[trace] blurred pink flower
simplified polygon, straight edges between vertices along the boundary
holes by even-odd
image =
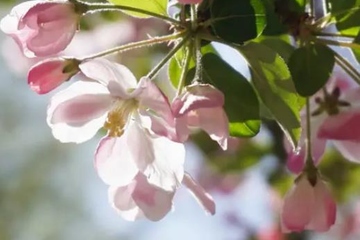
[[[279,226],[274,226],[273,228],[263,229],[259,231],[256,235],[256,239],[259,240],[283,240],[285,239],[284,235],[278,227]]]
[[[35,0],[22,3],[14,7],[10,13],[1,20],[0,27],[3,32],[13,37],[22,50],[27,57],[46,56],[55,54],[65,49],[72,39],[78,27],[79,21],[81,14],[76,12],[74,4],[67,1],[60,0],[56,1],[39,1]]]
[[[50,59],[42,61],[38,63],[31,68],[28,73],[28,83],[31,89],[40,94],[45,94],[51,91],[60,85],[64,82],[68,80],[79,71],[78,67],[79,63],[76,59],[54,58],[55,59]]]
[[[228,126],[228,119],[223,109],[224,101],[223,93],[208,84],[199,84],[197,83],[186,87],[184,92],[173,100],[171,106],[173,114],[173,120],[164,121],[164,119],[154,118],[152,120],[152,130],[159,135],[167,137],[175,141],[184,142],[188,139],[192,128],[200,128],[206,131],[213,140],[217,141],[222,148],[226,150],[228,146],[229,133]]]
[[[90,30],[86,31],[81,31],[76,34],[71,42],[65,50],[51,57],[70,56],[77,58],[83,58],[87,55],[92,55],[99,52],[117,45],[132,41],[136,37],[134,25],[131,21],[124,20],[120,22],[102,24],[98,22],[100,25],[96,26]],[[3,41],[1,48],[3,57],[7,65],[7,67],[15,73],[22,77],[29,69],[34,64],[45,59],[44,57],[26,58],[22,53],[15,42],[8,38]],[[116,54],[111,55],[106,57],[106,58],[111,60],[116,58]],[[84,44],[84,42],[91,42],[91,44]],[[118,29],[122,29],[122,31],[117,31]]]
[[[360,149],[357,147],[360,141],[360,128],[358,124],[360,120],[360,87],[352,87],[347,78],[335,73],[333,79],[329,80],[327,88],[328,96],[324,96],[322,91],[316,94],[311,101],[310,106],[312,115],[311,118],[311,132],[312,154],[315,164],[318,164],[320,159],[324,153],[327,140],[333,140],[334,145],[349,161],[360,162]],[[305,131],[303,131],[299,144],[300,150],[297,152],[293,152],[289,144],[286,141],[285,145],[289,154],[287,164],[289,169],[295,173],[300,173],[304,166],[305,152]],[[302,129],[306,129],[306,116],[304,110],[301,119]]]
[[[146,218],[153,221],[157,221],[163,218],[166,214],[172,210],[173,202],[173,197],[177,190],[165,190],[149,183],[145,175],[138,173],[130,184],[121,187],[115,186],[109,186],[109,200],[112,206],[125,220],[132,221],[139,219]],[[213,214],[215,213],[215,205],[213,200],[210,195],[205,192],[191,177],[190,175],[186,173],[183,179],[183,183],[193,194],[200,204],[204,208],[206,212]]]
[[[282,210],[281,217],[282,230],[285,232],[292,232],[290,231],[299,232],[306,229],[319,231],[321,232],[328,231],[335,222],[336,216],[336,204],[327,185],[322,180],[318,175],[314,184],[310,182],[306,174],[303,174],[299,176],[291,190],[286,194]]]

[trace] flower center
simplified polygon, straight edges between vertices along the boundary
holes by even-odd
[[[316,98],[315,101],[319,106],[312,114],[312,116],[316,116],[322,113],[322,112],[326,112],[329,116],[338,114],[340,110],[338,109],[341,107],[347,107],[351,104],[347,102],[340,99],[340,90],[337,86],[333,91],[334,92],[330,93],[324,94],[324,98],[319,98],[321,97]]]
[[[129,118],[132,114],[132,112],[138,108],[138,103],[139,102],[134,99],[130,99],[126,100],[116,101],[113,108],[109,112],[105,123],[104,124],[104,128],[108,130],[108,136],[113,137],[121,137],[124,132],[124,130]]]

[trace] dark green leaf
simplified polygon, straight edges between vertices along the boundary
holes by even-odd
[[[298,24],[299,18],[304,15],[305,10],[306,0],[263,0],[266,10],[266,17],[267,25],[262,35],[272,36],[282,34],[293,31],[294,26]]]
[[[296,49],[290,57],[288,64],[296,89],[299,94],[303,96],[310,96],[316,93],[319,89],[325,85],[331,74],[334,66],[335,60],[334,54],[331,49],[324,45],[315,43]]]
[[[202,59],[203,81],[212,85],[223,92],[225,97],[225,102],[224,109],[226,112],[229,119],[229,131],[232,136],[243,137],[250,137],[256,135],[259,131],[260,127],[259,104],[257,97],[250,83],[239,73],[218,56],[212,53],[206,53]],[[193,68],[189,73],[188,78],[192,79],[195,72]]]
[[[167,8],[168,0],[108,0],[112,3],[116,5],[120,5],[124,6],[133,7],[139,9],[150,11],[154,13],[155,13],[166,16],[167,14]],[[129,15],[141,18],[146,18],[151,16],[148,16],[148,15],[140,13],[129,11],[124,11]]]
[[[263,35],[273,36],[285,33],[289,30],[288,29],[285,25],[281,23],[280,18],[280,16],[275,12],[275,8],[274,1],[268,0],[263,0],[264,6],[266,10],[266,26],[264,30]]]
[[[300,111],[304,103],[303,99],[297,94],[289,71],[285,62],[275,51],[260,43],[251,42],[242,47],[238,48],[250,64],[253,84],[258,93],[261,100],[277,121],[284,131],[289,140],[292,142],[294,147],[297,146],[301,131],[300,120]]]
[[[215,33],[220,37],[227,41],[238,43],[242,43],[249,40],[253,39],[260,35],[264,29],[266,25],[266,17],[265,8],[261,0],[243,0],[239,1],[229,0],[213,0],[211,7],[211,25]]]

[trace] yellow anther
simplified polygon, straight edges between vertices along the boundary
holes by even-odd
[[[124,129],[126,124],[129,117],[132,113],[137,107],[138,103],[135,99],[130,99],[128,100],[115,102],[114,106],[110,112],[109,112],[105,123],[103,127],[108,130],[108,136],[113,137],[120,137],[124,133]]]
[[[111,137],[119,137],[123,134],[124,130],[123,130],[125,126],[125,122],[123,117],[120,112],[114,111],[110,111],[108,114],[107,119],[104,125],[104,128],[108,130],[108,135]]]

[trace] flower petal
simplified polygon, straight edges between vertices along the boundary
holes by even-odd
[[[196,199],[198,202],[204,209],[208,214],[214,215],[216,210],[215,203],[213,199],[210,194],[209,194],[203,189],[201,185],[200,185],[187,173],[185,173],[182,183],[187,187]]]
[[[337,140],[360,140],[360,128],[357,127],[357,124],[360,119],[360,87],[356,87],[344,92],[344,93],[340,99],[351,104],[350,106],[346,107],[340,107],[340,111],[339,114],[331,116],[324,120],[323,124],[319,127],[318,137]]]
[[[43,1],[28,1],[21,3],[13,8],[9,14],[2,19],[0,25],[0,29],[6,34],[10,35],[15,41],[27,57],[35,57],[35,54],[27,48],[26,39],[30,38],[28,37],[32,35],[33,35],[32,31],[23,30],[21,31],[18,30],[19,22],[22,17],[29,9],[38,4],[42,2]]]
[[[344,157],[350,161],[357,163],[360,163],[360,150],[359,145],[360,147],[360,141],[332,141],[332,142],[338,150],[343,156]]]
[[[317,136],[320,138],[332,139],[337,140],[360,140],[360,130],[359,126],[360,116],[360,111],[349,111],[345,112],[341,112],[338,114],[333,116],[329,116],[323,123],[320,128]]]
[[[358,87],[353,88],[347,89],[347,91],[343,91],[345,92],[341,95],[341,100],[348,102],[351,104],[351,109],[355,109],[360,107],[360,88]],[[353,84],[354,84],[353,81],[349,81],[348,79],[348,82],[350,82]]]
[[[314,210],[315,200],[313,187],[310,184],[306,176],[302,175],[295,184],[292,188],[286,195],[284,199],[284,204],[282,210],[281,217],[283,226],[287,229],[291,231],[303,231],[306,225],[310,222],[311,218],[312,211]]]
[[[157,115],[161,117],[166,121],[172,123],[174,120],[170,104],[167,98],[156,85],[152,80],[146,77],[141,78],[137,88],[132,94],[138,99],[141,108],[150,108]]]
[[[28,83],[31,89],[40,94],[45,94],[51,91],[60,85],[64,82],[70,79],[73,75],[77,73],[77,63],[72,59],[54,58],[56,59],[49,59],[38,63],[31,68],[28,73]]]
[[[145,217],[153,221],[157,221],[163,218],[172,208],[172,203],[173,197],[175,193],[174,191],[165,191],[162,189],[150,184],[149,183],[146,178],[143,174],[139,174],[136,178],[136,186],[132,195],[135,202],[140,209],[144,213]]]
[[[112,100],[108,94],[107,90],[100,84],[93,82],[78,81],[71,85],[67,88],[53,96],[50,102],[47,113],[47,123],[52,129],[53,136],[62,142],[71,142],[80,143],[92,138],[103,125],[107,115],[106,113],[111,105]]]
[[[79,66],[81,70],[87,77],[95,80],[107,87],[112,95],[119,97],[123,99],[128,99],[130,94],[129,91],[136,88],[137,82],[135,77],[129,69],[122,65],[105,59],[95,59],[84,62]]]
[[[304,167],[305,161],[306,151],[305,146],[302,146],[298,152],[294,151],[288,153],[287,162],[287,167],[292,173],[296,174],[300,174],[302,171]]]
[[[185,121],[185,125],[181,125],[186,128],[184,130],[179,131],[177,126],[178,119],[173,119],[174,122],[169,122],[162,118],[153,114],[142,111],[140,111],[141,121],[142,126],[149,130],[156,135],[165,137],[173,141],[178,142],[184,142],[188,139],[189,131]],[[187,135],[183,132],[187,130]]]
[[[39,32],[33,39],[29,40],[27,44],[27,48],[32,52],[34,52],[36,56],[41,57],[46,57],[53,54],[58,53],[65,49],[71,42],[76,32],[78,24],[77,21],[73,23],[63,23],[68,25],[68,29],[64,30],[65,29],[55,29],[50,31],[44,32]],[[49,36],[55,38],[53,42],[52,40]]]
[[[99,144],[95,153],[95,167],[99,176],[106,184],[120,186],[125,186],[131,183],[134,178],[138,172],[138,169],[132,155],[130,150],[129,145],[134,143],[129,141],[129,136],[125,130],[124,135],[118,138],[106,137],[101,140]]]
[[[298,149],[293,150],[293,149],[288,140],[284,138],[284,145],[286,150],[288,154],[287,165],[288,169],[294,173],[299,174],[302,170],[305,162],[306,150],[305,141],[306,135],[306,131],[302,131],[300,139],[298,145]],[[315,117],[312,117],[311,122],[311,134],[312,152],[312,156],[315,164],[317,165],[321,158],[324,153],[326,145],[326,139],[321,139],[317,137],[317,134],[319,127],[327,117],[326,113]],[[302,129],[306,129],[306,115],[302,114],[301,119],[301,125]]]
[[[132,193],[134,190],[136,183],[137,182],[134,182],[126,186],[120,187],[114,186],[110,186],[108,191],[108,195],[109,201],[111,205],[117,212],[121,217],[128,221],[134,221],[138,219],[144,218],[144,214],[143,213],[137,206],[133,198],[132,197]]]
[[[4,18],[1,24],[1,29],[6,33],[13,37],[14,39],[22,49],[23,53],[28,57],[43,56],[47,56],[55,54],[65,49],[71,41],[77,29],[80,16],[75,10],[74,4],[69,2],[63,1],[52,2],[46,1],[28,1],[13,8],[10,14]]]
[[[222,107],[218,107],[214,108],[204,108],[193,111],[188,114],[188,125],[191,126],[199,127],[208,133],[211,138],[219,143],[223,150],[227,150],[227,141],[229,137],[228,119]]]
[[[328,231],[335,222],[336,216],[336,204],[331,194],[327,185],[322,181],[320,177],[318,177],[316,185],[314,186],[315,206],[312,212],[312,219],[306,229],[313,230],[323,232]]]
[[[298,152],[294,151],[288,153],[287,166],[290,171],[296,174],[299,174],[303,169],[305,161],[306,152],[306,148],[305,143],[302,143]],[[326,140],[322,139],[314,138],[311,140],[312,146],[312,155],[314,162],[315,165],[318,165],[321,158],[325,151],[326,144]]]
[[[196,84],[186,87],[186,91],[179,97],[174,100],[172,107],[175,117],[179,117],[185,115],[190,111],[202,108],[211,108],[222,107],[224,104],[224,98],[223,93],[212,86],[208,84]]]
[[[129,150],[140,171],[144,173],[147,176],[149,183],[153,184],[167,191],[172,191],[178,187],[182,180],[184,172],[183,166],[185,157],[185,148],[182,144],[171,141],[164,137],[152,137],[136,123],[130,124],[127,130],[129,137]]]

